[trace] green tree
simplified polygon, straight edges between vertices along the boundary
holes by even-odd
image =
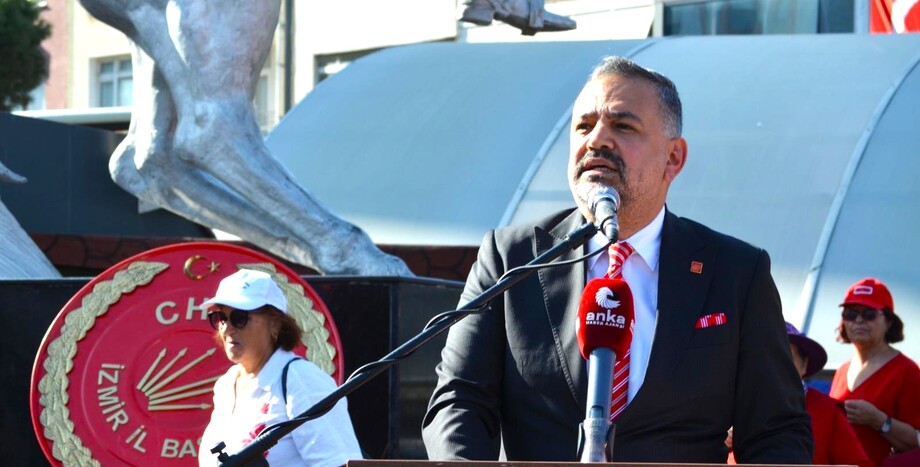
[[[7,111],[17,106],[26,107],[31,100],[29,93],[46,79],[48,70],[48,61],[45,53],[41,48],[41,42],[50,35],[50,25],[39,18],[41,7],[31,0],[0,0],[0,111]]]

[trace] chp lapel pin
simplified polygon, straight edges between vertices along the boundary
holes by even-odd
[[[692,261],[690,267],[690,272],[696,274],[702,274],[703,267],[703,263],[701,262],[696,261]]]

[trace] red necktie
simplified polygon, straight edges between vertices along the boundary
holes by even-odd
[[[627,403],[628,381],[629,371],[630,353],[628,350],[625,355],[619,357],[615,363],[614,368],[613,385],[611,397],[611,404],[610,421],[613,423],[626,407]],[[622,279],[622,271],[624,263],[635,250],[632,246],[625,242],[619,242],[609,247],[608,252],[610,263],[605,277],[613,279]]]

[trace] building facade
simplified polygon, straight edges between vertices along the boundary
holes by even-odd
[[[871,0],[547,0],[546,10],[575,19],[579,27],[571,31],[522,35],[519,30],[498,21],[486,27],[456,21],[463,0],[345,0],[312,2],[283,0],[273,47],[263,67],[253,101],[260,128],[267,133],[288,110],[324,79],[360,57],[384,48],[424,42],[449,41],[477,43],[531,41],[570,41],[638,39],[660,36],[730,34],[802,34],[867,32]],[[27,110],[104,113],[116,109],[121,117],[130,113],[133,89],[132,62],[133,43],[123,34],[91,16],[77,0],[47,0],[42,18],[52,25],[52,35],[43,45],[50,58],[49,79],[33,93],[34,100]]]

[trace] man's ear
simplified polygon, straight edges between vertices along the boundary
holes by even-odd
[[[684,167],[688,154],[688,147],[685,139],[681,137],[673,137],[668,144],[668,156],[665,169],[664,177],[667,182],[673,182]]]

